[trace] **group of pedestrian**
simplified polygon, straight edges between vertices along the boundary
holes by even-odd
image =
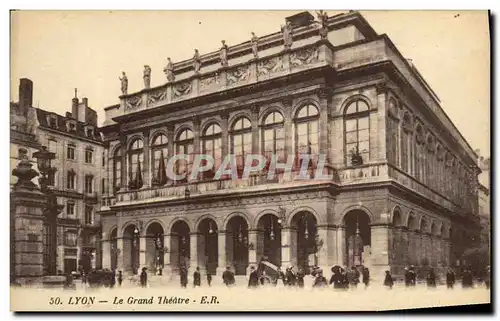
[[[259,286],[278,286],[297,287],[301,288],[304,287],[304,278],[305,274],[303,270],[299,269],[296,273],[292,267],[287,267],[284,273],[279,266],[277,269],[275,277],[269,276],[265,268],[256,269],[253,265],[250,269],[250,272],[248,282],[248,288],[255,288]]]
[[[333,285],[333,289],[348,289],[349,287],[356,288],[360,282],[361,277],[361,282],[365,285],[365,289],[369,285],[370,279],[370,273],[368,268],[364,267],[359,268],[355,267],[348,268],[348,267],[343,268],[339,266],[335,266],[331,268],[332,275],[328,283],[326,279],[323,275],[323,270],[317,267],[313,268],[312,274],[315,278],[313,285],[313,287],[327,287]]]

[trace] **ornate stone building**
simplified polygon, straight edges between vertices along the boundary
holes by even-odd
[[[351,12],[330,17],[321,16],[319,25],[308,12],[286,18],[290,23],[279,32],[226,48],[223,56],[219,51],[195,55],[194,59],[169,64],[165,69],[168,81],[163,85],[128,94],[123,81],[119,104],[106,108],[106,122],[102,130],[105,142],[109,188],[100,213],[102,222],[103,266],[128,271],[142,267],[164,266],[165,271],[176,272],[181,264],[220,273],[228,264],[239,274],[245,274],[249,265],[255,265],[263,257],[272,263],[285,267],[291,265],[307,268],[316,264],[328,271],[332,265],[364,265],[370,268],[374,278],[380,278],[387,268],[399,275],[405,265],[441,267],[453,265],[466,244],[478,233],[476,155],[440,107],[439,100],[410,61],[404,58],[385,34],[378,35],[359,13]],[[173,154],[213,154],[216,165],[229,153],[235,154],[240,174],[243,156],[249,154],[277,154],[283,162],[298,154],[327,155],[326,169],[333,179],[296,181],[278,170],[277,179],[269,180],[265,172],[238,180],[214,180],[212,174],[204,175],[195,182],[165,180],[163,165]],[[178,165],[189,172],[192,159]]]
[[[49,184],[57,197],[59,203],[65,207],[58,218],[58,246],[57,269],[66,272],[77,271],[79,265],[87,269],[95,268],[100,259],[100,224],[96,213],[99,209],[98,196],[102,194],[101,190],[104,183],[102,179],[104,147],[97,125],[97,115],[95,111],[89,108],[87,98],[83,98],[81,102],[75,97],[72,101],[72,111],[63,116],[49,111],[32,107],[33,83],[28,79],[20,79],[19,102],[11,104],[11,168],[15,168],[18,162],[21,148],[26,149],[28,158],[36,165],[36,159],[31,155],[43,145],[50,151],[55,153],[55,158],[52,162],[53,171],[49,174]],[[16,182],[16,178],[11,175],[11,185]],[[38,185],[37,177],[32,181]]]

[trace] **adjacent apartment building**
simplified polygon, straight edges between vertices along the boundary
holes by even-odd
[[[410,60],[404,58],[387,35],[377,33],[357,11],[330,17],[323,15],[319,23],[307,12],[288,17],[284,30],[204,54],[167,66],[165,84],[150,89],[146,80],[143,91],[120,95],[119,104],[106,108],[106,120],[101,130],[106,144],[105,157],[108,189],[101,208],[103,267],[133,272],[142,267],[162,267],[165,275],[176,273],[181,265],[220,274],[228,265],[240,276],[262,259],[282,267],[294,266],[308,270],[316,264],[328,272],[333,265],[369,267],[374,278],[382,278],[384,269],[400,275],[407,264],[421,269],[432,267],[441,272],[445,267],[459,264],[459,257],[479,233],[477,166],[477,156],[441,108],[439,99]],[[282,163],[298,154],[326,155],[328,180],[315,180],[313,169],[308,180],[298,181],[280,171],[270,180],[267,168],[247,179],[214,179],[213,173],[206,173],[194,181],[166,179],[163,165],[175,154],[195,155],[200,153],[212,155],[218,165],[227,154],[235,154],[239,174],[244,168],[243,156],[250,154],[278,155]],[[176,167],[177,172],[190,172],[192,162],[191,158]]]
[[[52,162],[53,171],[49,174],[49,183],[57,197],[58,203],[65,206],[58,218],[58,244],[57,269],[65,273],[73,271],[78,271],[80,266],[87,270],[98,267],[100,260],[100,226],[96,213],[103,182],[101,178],[103,165],[103,143],[98,128],[96,112],[88,106],[88,101],[85,97],[81,101],[75,96],[71,102],[71,111],[64,116],[45,110],[33,107],[33,82],[28,79],[21,79],[19,89],[19,103],[11,103],[11,168],[15,167],[19,160],[19,149],[26,149],[28,157],[36,166],[36,159],[32,159],[32,154],[42,146],[47,146],[48,150],[55,153],[55,158]],[[16,178],[11,176],[11,185],[15,183]],[[33,181],[38,184],[37,177]]]

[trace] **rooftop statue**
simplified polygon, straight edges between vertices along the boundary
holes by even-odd
[[[200,55],[198,51],[198,49],[194,49],[195,52],[193,58],[193,68],[195,73],[198,73],[200,70],[201,66]]]
[[[169,82],[173,82],[175,79],[174,71],[174,67],[170,57],[168,57],[167,60],[168,61],[166,66],[163,70],[166,75],[168,83]]]
[[[125,95],[127,94],[128,86],[128,79],[125,72],[122,72],[122,77],[119,77],[119,79],[121,82],[121,90],[123,95]]]
[[[220,50],[220,55],[221,65],[225,67],[228,66],[228,47],[225,42],[225,40],[221,40],[222,46]]]
[[[320,28],[319,30],[321,39],[326,39],[328,35],[328,14],[322,10],[320,10],[317,14],[318,21],[320,22]]]
[[[146,89],[148,89],[150,88],[151,76],[151,69],[149,65],[145,65],[144,68],[143,75],[144,85]]]
[[[256,36],[254,32],[251,32],[252,35],[251,42],[253,56],[256,58],[258,57],[258,42],[259,38]]]
[[[290,21],[287,21],[285,26],[282,26],[281,31],[282,31],[284,44],[285,49],[290,49],[292,45],[293,41],[293,28]]]

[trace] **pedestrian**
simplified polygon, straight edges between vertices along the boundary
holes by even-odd
[[[271,282],[269,276],[267,274],[265,269],[263,269],[260,275],[260,276],[259,280],[261,285],[269,285]]]
[[[394,283],[391,273],[390,275],[390,271],[385,271],[385,273],[384,286],[389,287],[387,288],[392,289]]]
[[[114,288],[114,287],[116,283],[116,277],[115,270],[112,270],[111,273],[110,287],[113,288]]]
[[[257,288],[259,283],[259,278],[254,266],[251,266],[250,270],[251,270],[249,275],[248,286],[250,288]]]
[[[119,271],[118,272],[118,277],[117,279],[119,287],[121,287],[123,279],[123,275],[121,270]]]
[[[287,281],[286,278],[285,274],[283,272],[280,267],[278,267],[277,272],[277,278],[275,284],[276,282],[276,286],[279,282],[280,279],[281,281],[282,286],[286,286]]]
[[[466,267],[464,271],[462,274],[462,287],[465,288],[472,288],[473,286],[473,277],[471,271],[467,268]]]
[[[357,286],[359,282],[359,276],[360,278],[359,272],[356,267],[353,266],[350,270],[348,274],[349,284],[354,287],[358,287]]]
[[[81,273],[82,284],[85,285],[87,282],[87,273],[86,275],[85,271],[82,270]]]
[[[193,287],[200,287],[201,285],[201,275],[199,271],[199,267],[196,267],[196,269],[194,273],[193,274]]]
[[[405,267],[404,272],[404,282],[406,287],[409,287],[410,285],[410,277],[409,268],[407,267]]]
[[[140,275],[140,281],[141,287],[147,287],[147,271],[146,273],[147,268],[143,266],[142,271]]]
[[[347,266],[344,270],[344,268],[341,269],[342,281],[342,288],[344,289],[348,289],[349,287],[349,281],[347,271]]]
[[[296,283],[299,288],[303,288],[304,286],[304,279],[305,275],[303,270],[301,269],[303,268],[299,268],[299,269],[296,275]]]
[[[332,267],[331,272],[332,270],[332,275],[329,282],[329,285],[333,284],[334,288],[335,289],[339,289],[343,288],[343,277],[341,272],[341,268],[337,266],[338,267]]]
[[[370,281],[370,273],[368,268],[367,267],[363,267],[362,272],[362,281],[365,285],[365,290],[368,286]]]
[[[490,289],[490,266],[487,266],[486,270],[484,284],[485,282],[486,289]]]
[[[181,266],[179,271],[180,273],[180,283],[182,288],[186,288],[187,286],[188,281],[187,270],[185,266]]]
[[[211,273],[207,270],[206,274],[207,282],[208,286],[211,287],[212,277]]]
[[[296,284],[296,276],[293,272],[292,268],[290,266],[288,269],[287,267],[286,275],[287,285],[290,286],[295,286]]]
[[[314,282],[313,287],[327,287],[328,285],[326,278],[323,276],[321,268],[316,271],[316,277]]]
[[[446,276],[446,280],[447,288],[449,289],[453,289],[455,282],[455,275],[452,269],[450,268],[448,268]]]
[[[415,269],[413,265],[411,265],[409,271],[409,285],[413,287],[414,286],[416,286],[416,274]]]
[[[234,274],[231,270],[230,266],[227,266],[225,271],[224,271],[222,276],[223,280],[223,283],[228,287],[229,287],[235,284],[234,275]]]
[[[436,287],[436,276],[433,269],[431,267],[430,270],[427,276],[427,286],[430,287]]]

